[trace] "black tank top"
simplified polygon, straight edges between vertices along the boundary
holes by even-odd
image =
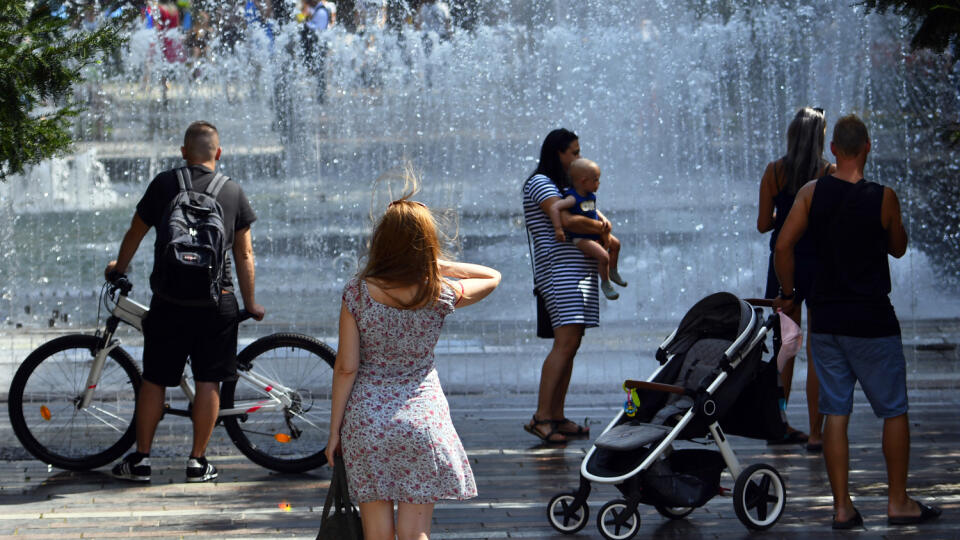
[[[881,212],[884,188],[881,184],[860,180],[856,185],[828,175],[817,181],[811,202],[807,232],[816,248],[818,265],[810,299],[812,332],[862,337],[882,337],[900,334],[900,328],[893,307],[888,298],[891,288],[887,249],[887,234],[882,225]]]
[[[775,249],[777,239],[791,209],[796,197],[796,193],[790,193],[786,185],[786,179],[783,178],[784,185],[777,194],[773,197],[774,206],[776,210],[775,214],[774,225],[771,236],[770,245],[771,252]],[[795,246],[795,253],[805,255],[815,255],[815,249],[809,235],[805,234],[799,240]],[[774,165],[774,174],[781,177],[785,177],[784,162],[784,157]],[[831,164],[825,160],[821,160],[820,171],[822,172],[821,176],[827,173]]]

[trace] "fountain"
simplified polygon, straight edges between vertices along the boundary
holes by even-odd
[[[915,218],[928,194],[911,182],[912,174],[930,155],[918,138],[921,109],[908,75],[916,58],[907,54],[901,20],[867,15],[843,3],[806,1],[735,13],[727,20],[676,2],[584,1],[576,12],[557,0],[511,1],[446,40],[423,36],[409,26],[367,29],[361,36],[339,26],[330,30],[326,99],[321,102],[314,78],[299,59],[299,28],[293,22],[271,30],[254,24],[232,48],[213,41],[208,58],[200,63],[165,64],[158,56],[156,30],[137,30],[116,64],[93,75],[79,154],[68,160],[54,160],[0,186],[0,205],[8,218],[0,222],[0,317],[5,335],[48,327],[93,327],[102,268],[113,256],[139,197],[154,173],[178,163],[182,130],[194,119],[208,119],[220,128],[224,151],[221,169],[241,182],[260,218],[252,229],[258,265],[257,293],[271,324],[246,329],[247,334],[293,328],[333,340],[342,281],[354,272],[374,213],[387,201],[372,194],[376,178],[409,162],[423,176],[422,200],[432,207],[455,209],[459,217],[458,257],[499,267],[505,280],[491,299],[451,319],[439,353],[452,385],[477,382],[508,389],[532,389],[545,344],[533,338],[534,300],[520,201],[520,185],[534,167],[540,144],[548,130],[562,125],[580,134],[583,153],[604,168],[599,200],[623,243],[621,271],[631,284],[618,301],[601,303],[602,328],[587,332],[585,349],[604,351],[606,360],[574,378],[584,385],[604,385],[651,370],[650,352],[696,300],[719,289],[749,297],[763,294],[769,238],[755,231],[757,189],[764,164],[782,154],[787,123],[800,105],[823,106],[829,121],[855,111],[868,121],[875,148],[868,167],[871,178],[899,189],[910,236],[922,226]],[[934,285],[957,272],[938,273],[929,255],[914,246],[904,259],[892,261],[895,307],[904,321],[953,316],[960,294]],[[140,298],[146,300],[153,234],[149,234],[130,269]],[[942,84],[956,84],[957,74],[945,73]],[[956,92],[946,108],[957,110]]]

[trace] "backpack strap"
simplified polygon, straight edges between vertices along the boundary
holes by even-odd
[[[182,167],[175,170],[178,181],[179,188],[181,192],[188,191],[192,190],[191,174],[188,167]]]
[[[205,190],[205,193],[216,199],[220,191],[226,183],[230,178],[218,172],[217,172]]]

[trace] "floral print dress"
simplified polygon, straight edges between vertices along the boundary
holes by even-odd
[[[360,342],[360,365],[345,411],[341,432],[341,441],[351,498],[356,502],[387,500],[418,504],[434,503],[441,499],[468,499],[476,496],[477,491],[469,461],[450,417],[449,408],[434,365],[434,351],[445,317],[454,311],[455,293],[444,285],[440,298],[434,304],[411,310],[395,308],[377,302],[369,294],[365,281],[354,277],[345,287],[342,301],[358,323]]]

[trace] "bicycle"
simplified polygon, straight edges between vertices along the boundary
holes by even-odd
[[[134,412],[141,381],[141,370],[114,335],[121,321],[142,332],[142,322],[150,309],[128,297],[133,285],[125,276],[104,283],[98,302],[98,330],[93,334],[71,334],[48,341],[32,352],[19,367],[10,386],[8,408],[13,431],[26,450],[46,464],[68,470],[88,470],[104,466],[122,456],[135,442]],[[239,380],[222,383],[219,422],[223,424],[234,445],[251,461],[278,472],[303,472],[326,464],[325,448],[329,429],[329,405],[335,352],[327,345],[309,336],[292,333],[276,333],[255,340],[237,354]],[[179,387],[191,405],[195,394],[186,374]],[[190,417],[191,409],[177,409],[166,405],[165,414]],[[103,331],[99,330],[100,306],[110,312]],[[243,311],[241,321],[251,316]]]

